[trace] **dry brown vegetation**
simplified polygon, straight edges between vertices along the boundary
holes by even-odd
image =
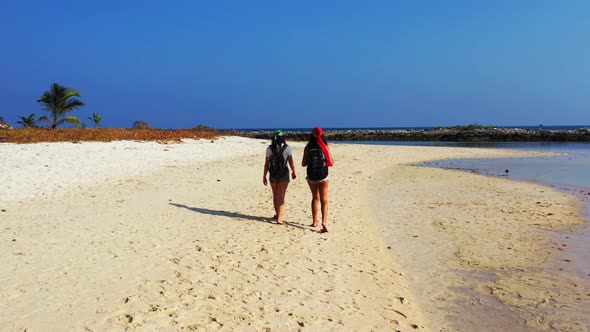
[[[7,143],[26,143],[49,142],[64,142],[97,141],[105,142],[122,140],[147,141],[180,142],[181,139],[212,139],[227,133],[203,126],[192,129],[164,130],[165,129],[134,129],[112,128],[87,128],[83,129],[77,128],[55,129],[26,128],[10,130],[0,130],[0,142]]]

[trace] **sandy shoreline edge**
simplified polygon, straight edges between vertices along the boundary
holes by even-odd
[[[0,193],[2,232],[3,267],[1,278],[8,281],[1,295],[5,299],[1,329],[162,329],[210,329],[399,330],[432,329],[438,318],[424,304],[414,283],[421,277],[402,257],[417,256],[412,240],[399,235],[404,225],[419,229],[419,238],[441,237],[428,228],[441,216],[432,216],[429,227],[418,225],[428,217],[414,213],[438,201],[425,202],[424,190],[446,191],[431,184],[465,178],[459,185],[476,185],[468,194],[471,202],[481,199],[497,203],[494,197],[472,197],[495,189],[499,198],[516,189],[522,190],[510,198],[519,202],[540,188],[518,183],[504,189],[505,182],[452,175],[403,165],[414,162],[463,156],[468,157],[516,156],[523,153],[471,149],[396,147],[373,147],[333,144],[336,161],[331,182],[331,216],[334,232],[324,236],[307,227],[309,196],[301,168],[299,178],[290,184],[287,200],[287,227],[271,224],[270,192],[260,182],[265,141],[231,137],[214,142],[202,141],[167,145],[136,142],[22,145],[1,144],[3,162],[2,183],[8,183]],[[550,218],[538,217],[545,228],[558,218],[563,229],[580,222],[574,201],[548,189],[538,199],[560,207]],[[467,247],[462,257],[446,261],[457,263],[479,261],[478,250]],[[465,239],[489,235],[493,230],[480,231],[471,230]],[[303,143],[292,143],[296,159],[300,159]],[[388,231],[382,213],[398,222]],[[461,219],[465,211],[459,210],[446,215]],[[465,203],[465,198],[452,200],[448,195],[448,204]],[[524,247],[518,257],[535,256]],[[436,244],[422,242],[422,246],[435,250]],[[510,286],[521,281],[500,279]],[[515,229],[514,234],[527,233],[528,229]],[[379,197],[395,198],[396,205],[390,200],[380,201]],[[539,262],[518,262],[520,267]],[[512,295],[506,290],[505,299],[508,303]],[[511,214],[530,216],[516,210]],[[501,249],[484,247],[484,252]],[[428,272],[445,272],[427,267]],[[544,326],[527,324],[533,329]]]

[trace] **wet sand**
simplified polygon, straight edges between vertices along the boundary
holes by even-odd
[[[573,196],[541,185],[486,177],[461,171],[418,167],[398,166],[382,171],[379,180],[374,180],[374,187],[381,190],[371,190],[375,219],[380,225],[385,241],[400,264],[409,271],[412,288],[420,290],[417,295],[420,306],[426,310],[431,325],[442,331],[544,331],[548,330],[569,331],[586,331],[590,325],[590,288],[589,275],[582,275],[576,264],[583,265],[584,261],[574,261],[582,256],[570,250],[571,239],[588,230],[582,218],[580,200]],[[414,254],[408,255],[396,255],[405,249]],[[381,187],[383,178],[387,179],[386,185]]]

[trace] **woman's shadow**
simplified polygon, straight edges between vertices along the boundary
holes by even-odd
[[[170,202],[169,205],[175,206],[179,208],[187,209],[194,212],[218,216],[222,216],[232,218],[239,218],[268,223],[272,224],[276,224],[274,220],[275,219],[258,216],[249,215],[236,212],[232,212],[220,210],[214,210],[203,208],[192,207],[182,204]],[[302,229],[309,229],[301,225],[290,222],[285,222],[286,225]]]

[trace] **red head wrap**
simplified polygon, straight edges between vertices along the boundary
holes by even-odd
[[[332,164],[330,154],[327,146],[324,142],[322,138],[324,134],[323,130],[319,127],[315,127],[312,131],[312,135],[316,140],[317,143],[323,152],[326,157],[326,163],[328,167],[332,166]]]
[[[323,131],[322,128],[318,127],[315,127],[312,131],[312,136],[316,138],[317,140],[317,138],[322,136],[323,135]]]

